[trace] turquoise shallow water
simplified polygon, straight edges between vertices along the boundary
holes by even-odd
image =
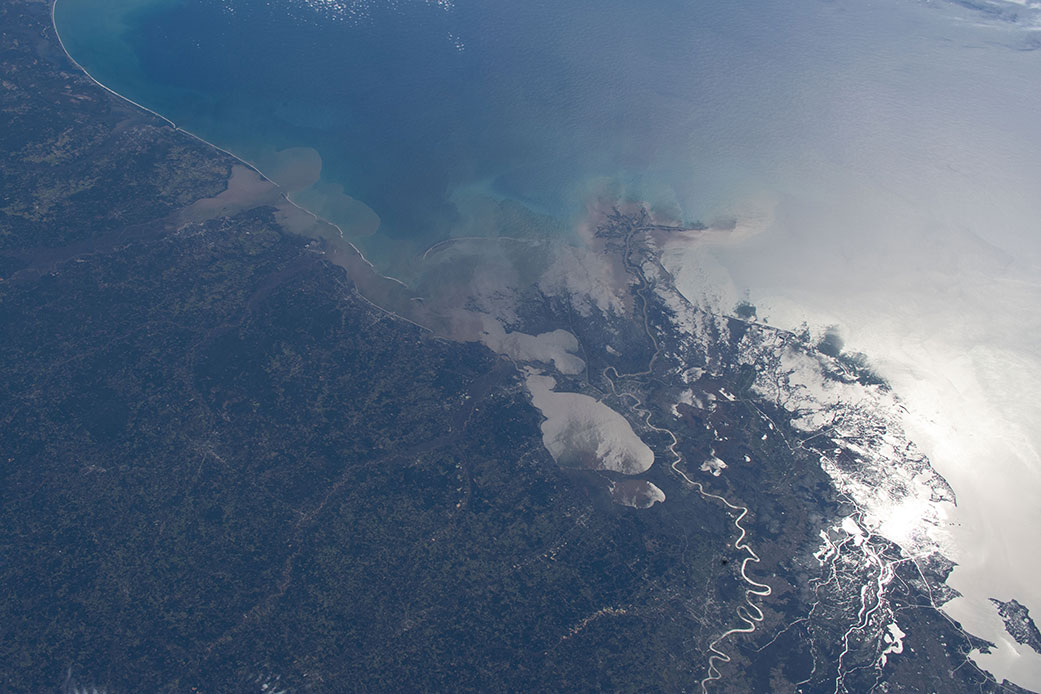
[[[297,191],[293,198],[335,222],[382,268],[403,273],[425,247],[450,236],[550,234],[566,236],[590,196],[602,192],[644,200],[691,220],[733,215],[746,199],[779,196],[832,205],[843,195],[865,199],[858,189],[902,188],[957,220],[976,213],[962,204],[975,182],[958,179],[915,192],[925,178],[980,166],[976,152],[996,152],[1015,168],[1033,155],[1015,142],[1025,104],[994,106],[1006,93],[989,93],[987,72],[1034,67],[1013,56],[1034,45],[1003,23],[978,30],[951,6],[892,0],[869,4],[802,0],[753,0],[740,4],[677,0],[635,3],[618,0],[503,2],[437,0],[58,0],[55,19],[68,51],[100,81],[216,144],[226,147]],[[980,140],[975,150],[964,147],[966,136]]]
[[[321,180],[295,197],[338,223],[383,267],[399,266],[423,247],[452,235],[564,233],[590,194],[603,190],[650,200],[697,216],[711,209],[713,192],[749,175],[726,170],[733,151],[750,148],[770,131],[742,131],[741,118],[729,125],[719,116],[779,98],[790,78],[791,51],[771,39],[776,19],[788,14],[770,6],[723,11],[708,3],[664,1],[652,7],[623,2],[333,2],[213,0],[59,0],[55,18],[68,49],[98,80],[293,184],[318,160],[311,151],[290,159],[276,153],[291,148],[311,148],[321,157]],[[699,187],[696,205],[683,187]],[[381,220],[376,234],[370,210]]]
[[[58,0],[55,20],[68,50],[101,82],[250,161],[291,190],[295,200],[334,222],[383,270],[407,278],[425,248],[450,236],[567,236],[596,194],[640,199],[690,221],[743,215],[748,206],[779,201],[798,212],[772,240],[785,248],[759,254],[756,277],[771,271],[778,252],[816,253],[815,247],[889,232],[908,239],[898,220],[927,217],[945,229],[968,230],[1015,253],[1038,251],[1020,230],[1041,197],[1035,162],[1041,159],[1036,131],[1037,32],[948,4],[893,0],[870,3],[811,0],[751,0],[739,4],[686,0],[568,0],[503,3],[477,0]],[[813,269],[835,265],[819,259]]]
[[[59,0],[55,20],[68,50],[101,82],[252,162],[296,191],[293,198],[339,224],[381,269],[406,278],[425,248],[447,236],[548,235],[567,238],[590,197],[601,192],[644,200],[691,220],[727,216],[758,219],[753,233],[726,239],[689,261],[678,248],[671,262],[692,296],[709,284],[732,302],[745,294],[781,325],[840,323],[849,330],[850,345],[879,359],[919,413],[942,432],[930,453],[959,496],[954,583],[964,597],[950,611],[974,633],[1004,646],[995,655],[977,658],[996,674],[1035,689],[1041,687],[1041,660],[1010,649],[990,597],[1015,597],[1041,614],[1040,559],[1020,548],[1038,546],[1037,402],[1041,401],[1039,294],[1041,271],[1041,59],[1038,11],[1020,3],[889,0],[749,0],[745,2],[584,0]],[[1003,480],[1021,493],[1004,493]]]

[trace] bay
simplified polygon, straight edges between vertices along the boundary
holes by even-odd
[[[952,584],[964,595],[946,608],[972,632],[999,644],[993,652],[974,656],[989,671],[1031,688],[1041,687],[1041,660],[1008,640],[990,598],[1015,599],[1041,614],[1040,559],[1023,548],[1039,547],[1041,357],[1041,319],[1041,233],[1041,56],[1036,7],[1027,2],[931,3],[912,0],[699,2],[400,0],[58,0],[56,23],[69,53],[104,84],[253,163],[291,191],[293,199],[339,225],[381,270],[408,279],[422,274],[422,251],[445,238],[469,236],[547,237],[569,243],[590,199],[637,199],[686,221],[734,218],[747,233],[714,246],[671,249],[671,264],[686,294],[712,296],[724,312],[746,296],[776,325],[841,326],[849,346],[866,352],[909,404],[908,426],[960,498],[951,515]]]

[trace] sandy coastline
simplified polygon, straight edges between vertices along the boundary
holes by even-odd
[[[247,167],[278,190],[286,202],[312,217],[318,222],[335,228],[343,242],[351,248],[354,253],[377,274],[382,278],[399,283],[404,287],[408,286],[405,282],[397,278],[380,274],[373,263],[369,261],[358,247],[346,240],[343,230],[337,225],[293,201],[289,195],[254,163],[190,131],[180,127],[172,120],[109,87],[97,79],[68,52],[58,28],[54,12],[60,0],[52,0],[50,9],[52,30],[67,60],[91,80],[96,85],[112,95],[153,116],[164,122],[173,129],[183,133],[235,160],[242,165]]]

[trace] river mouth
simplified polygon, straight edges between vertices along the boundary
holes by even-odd
[[[1035,577],[1039,568],[1015,548],[1036,543],[1036,509],[1022,505],[1037,470],[1036,404],[1041,384],[1036,356],[1037,249],[1033,220],[1039,219],[1036,64],[1017,27],[971,21],[965,15],[892,3],[879,10],[768,3],[734,13],[698,8],[690,37],[678,37],[684,24],[669,13],[635,13],[632,35],[616,32],[619,5],[567,10],[591,30],[582,36],[557,29],[539,46],[501,45],[531,61],[496,74],[475,73],[470,57],[503,38],[501,21],[471,35],[446,22],[479,25],[488,17],[470,8],[413,7],[438,19],[421,44],[434,60],[427,71],[404,69],[350,84],[342,114],[315,100],[329,96],[315,65],[338,61],[314,58],[306,70],[271,64],[248,79],[250,47],[271,46],[271,17],[251,16],[267,29],[243,32],[228,72],[220,75],[206,55],[229,30],[231,19],[198,22],[216,3],[131,0],[117,3],[59,0],[55,16],[71,54],[105,84],[244,158],[287,186],[295,200],[335,222],[382,272],[403,277],[419,296],[379,298],[382,306],[397,306],[436,294],[453,298],[491,276],[514,288],[561,255],[483,249],[427,266],[445,240],[502,237],[541,248],[570,246],[592,190],[642,199],[680,219],[753,218],[766,208],[760,228],[694,253],[675,252],[676,273],[690,296],[702,296],[701,278],[712,276],[711,300],[726,311],[747,295],[773,323],[793,328],[808,320],[821,330],[836,322],[850,332],[846,343],[874,358],[913,405],[915,425],[962,502],[962,565],[954,580],[966,598],[954,605],[963,624],[996,641],[1002,634],[990,597],[1017,598],[1041,612]],[[1008,652],[983,660],[1017,681],[1034,683],[1036,673]],[[301,36],[329,18],[305,20],[304,5],[287,3]],[[389,16],[385,34],[372,33],[359,50],[408,27]],[[470,109],[488,93],[467,90],[502,81],[497,101]],[[189,24],[209,32],[193,47],[176,28]],[[626,66],[606,54],[624,44],[639,58]],[[468,124],[511,124],[470,140]],[[547,26],[544,8],[520,20],[527,28]],[[358,90],[394,87],[374,101],[355,98]],[[329,136],[340,129],[369,139],[359,144]],[[301,89],[271,102],[272,84]],[[460,98],[439,108],[426,108],[441,92]],[[1002,474],[979,475],[994,458]],[[240,103],[219,100],[221,94],[245,95]],[[365,24],[336,23],[339,33]],[[356,104],[380,106],[358,115]]]

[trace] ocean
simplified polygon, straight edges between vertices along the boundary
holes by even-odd
[[[815,166],[821,153],[805,146],[806,140],[835,135],[819,131],[820,112],[833,106],[831,97],[843,70],[858,70],[857,60],[891,42],[884,27],[873,37],[842,4],[758,2],[735,7],[667,0],[648,6],[621,1],[494,3],[411,0],[391,2],[160,0],[60,0],[55,15],[67,48],[100,81],[206,139],[226,147],[298,190],[295,198],[337,223],[382,267],[405,273],[407,261],[432,243],[454,235],[560,233],[560,228],[534,229],[489,212],[508,201],[568,225],[590,196],[603,191],[673,209],[689,220],[731,214],[734,202],[784,181],[795,166]]]
[[[600,0],[58,0],[55,21],[68,52],[100,82],[250,162],[290,190],[292,199],[333,222],[383,271],[407,280],[421,273],[423,251],[448,237],[571,238],[592,198],[639,200],[684,221],[738,220],[744,233],[719,243],[668,249],[668,261],[686,295],[726,310],[747,298],[776,326],[838,327],[850,348],[865,352],[908,405],[908,427],[960,498],[950,513],[950,552],[959,565],[948,582],[964,595],[946,607],[969,631],[999,644],[975,660],[1000,678],[1041,690],[1041,656],[1010,642],[990,598],[1017,599],[1041,617],[1041,556],[1028,550],[1041,546],[1041,317],[1041,11],[1036,2],[880,0],[751,0],[742,3]]]

